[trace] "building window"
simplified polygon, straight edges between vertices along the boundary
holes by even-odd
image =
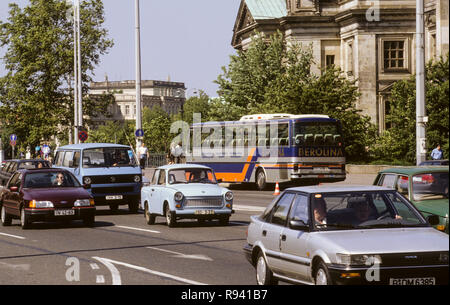
[[[130,113],[130,107],[131,106],[127,105],[125,107],[125,115],[129,115]]]
[[[326,55],[326,68],[328,68],[334,65],[335,63],[335,55]]]
[[[384,70],[403,70],[406,68],[405,45],[405,41],[383,41],[384,59]]]

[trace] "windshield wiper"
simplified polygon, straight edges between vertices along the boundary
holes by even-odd
[[[334,223],[330,223],[328,224],[316,224],[316,227],[321,228],[333,227],[340,228],[353,229],[358,228],[358,227],[351,224]]]

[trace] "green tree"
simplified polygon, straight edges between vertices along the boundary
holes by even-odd
[[[151,110],[147,107],[143,108],[142,125],[144,132],[144,142],[148,148],[150,152],[158,153],[167,152],[170,146],[170,143],[173,137],[170,133],[171,120],[169,116],[162,108],[158,106],[154,106]]]
[[[124,122],[106,121],[106,124],[99,126],[95,129],[90,129],[88,141],[90,143],[113,143],[125,145],[130,145],[129,140],[131,141],[134,140],[134,131],[135,127],[134,121]]]
[[[208,114],[210,109],[209,96],[205,92],[200,90],[199,96],[193,96],[187,99],[183,107],[183,113],[182,120],[192,125],[193,119],[193,114],[197,113],[201,114],[202,121],[206,121],[210,119]]]
[[[32,147],[44,140],[50,140],[53,136],[66,137],[68,129],[73,123],[73,92],[72,87],[74,63],[73,36],[73,20],[67,18],[67,12],[71,10],[66,1],[54,0],[30,0],[29,4],[22,9],[15,3],[10,4],[9,16],[6,22],[0,21],[0,46],[8,48],[3,59],[7,73],[4,77],[0,78],[0,115],[2,122],[11,128],[19,137]],[[81,40],[83,95],[83,114],[90,116],[105,112],[108,105],[112,100],[111,96],[91,98],[87,97],[89,83],[94,69],[100,62],[100,56],[106,53],[113,44],[111,40],[107,39],[107,30],[103,28],[104,18],[104,8],[101,0],[86,0],[81,2]]]
[[[400,160],[413,164],[416,164],[416,89],[415,76],[412,76],[410,79],[399,81],[394,84],[391,91],[390,108],[390,113],[386,118],[387,123],[392,126],[389,130],[381,135],[374,146],[373,153],[377,159],[383,159],[390,162]],[[443,149],[445,158],[449,158],[449,63],[448,54],[435,62],[428,62],[426,69],[426,113],[429,119],[426,127],[427,149],[429,153],[439,142]]]
[[[218,94],[223,98],[212,104],[210,118],[229,119],[234,120],[243,115],[257,113],[326,114],[342,122],[348,160],[353,161],[362,161],[368,158],[366,147],[371,144],[376,131],[368,116],[364,116],[356,108],[356,101],[359,95],[355,82],[347,79],[340,70],[334,67],[329,67],[318,75],[312,74],[312,66],[315,64],[311,47],[293,43],[288,46],[285,41],[282,33],[278,32],[269,37],[256,33],[248,49],[230,57],[230,63],[227,68],[223,67],[223,74],[219,75],[216,82],[219,86]]]

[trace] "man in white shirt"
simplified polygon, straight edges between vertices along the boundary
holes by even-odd
[[[141,147],[139,147],[138,152],[138,156],[141,168],[143,169],[145,168],[147,159],[149,156],[148,150],[144,143],[142,141]]]

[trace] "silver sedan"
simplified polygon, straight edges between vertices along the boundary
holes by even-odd
[[[449,250],[448,235],[438,231],[431,226],[438,220],[433,215],[425,219],[411,203],[395,190],[374,186],[328,187],[314,186],[287,189],[271,203],[262,215],[252,216],[248,231],[247,243],[244,248],[247,259],[256,268],[256,280],[259,285],[277,284],[279,280],[295,283],[314,284],[379,284],[402,285],[431,285],[448,283],[448,258]]]

